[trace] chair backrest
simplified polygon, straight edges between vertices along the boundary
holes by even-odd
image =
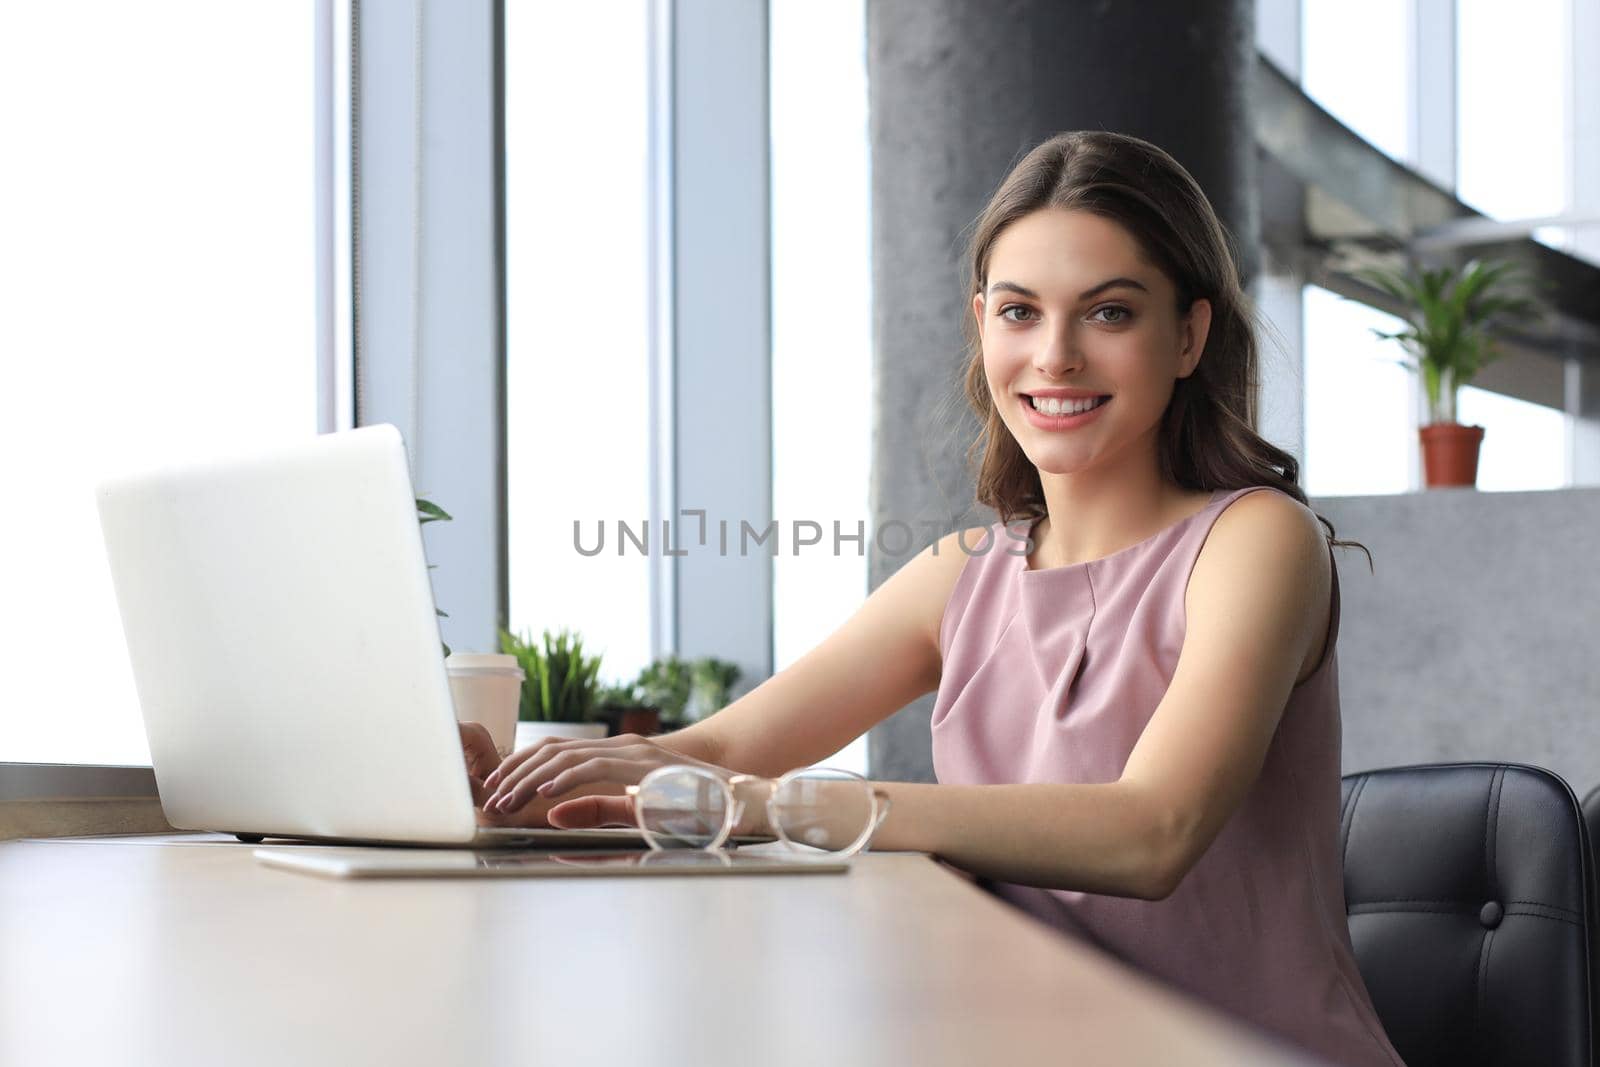
[[[1462,763],[1391,768],[1350,775],[1343,778],[1342,826],[1346,910],[1359,967],[1389,1037],[1409,1067],[1541,1064],[1547,1067],[1596,1067],[1593,1036],[1598,950],[1595,863],[1579,802],[1563,779],[1544,769],[1506,763]]]
[[[1600,873],[1600,785],[1596,785],[1584,796],[1581,805],[1591,848],[1591,852],[1595,854],[1597,873]]]

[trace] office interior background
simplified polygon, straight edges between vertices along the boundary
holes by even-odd
[[[964,417],[920,406],[948,386],[963,299],[953,248],[948,275],[949,346],[914,386],[875,362],[873,176],[869,0],[602,0],[581,4],[510,0],[492,4],[109,2],[0,6],[0,332],[0,449],[5,471],[5,715],[0,716],[0,763],[148,766],[149,758],[94,509],[94,481],[123,469],[386,420],[406,435],[417,489],[456,516],[426,531],[444,637],[457,650],[492,651],[494,628],[572,627],[604,654],[603,677],[622,680],[665,651],[735,660],[750,685],[793,662],[853,612],[882,575],[868,572],[884,513],[872,463],[887,420],[903,418],[926,437]],[[1272,329],[1263,348],[1262,431],[1301,460],[1303,487],[1342,535],[1373,546],[1377,570],[1341,555],[1348,594],[1342,673],[1357,767],[1450,754],[1441,738],[1501,721],[1480,743],[1500,759],[1572,750],[1592,669],[1581,649],[1593,612],[1585,540],[1600,481],[1594,390],[1596,303],[1551,345],[1515,347],[1460,396],[1459,421],[1487,427],[1476,493],[1424,494],[1415,432],[1426,412],[1416,378],[1372,332],[1400,321],[1339,271],[1342,233],[1316,233],[1349,182],[1449,195],[1494,224],[1493,241],[1547,248],[1568,284],[1600,292],[1600,0],[1257,0],[1255,88],[1297,87],[1294,100],[1254,98],[1263,205],[1255,294]],[[617,523],[695,517],[779,526],[776,553],[615,554]],[[971,488],[928,464],[948,511],[904,516],[920,547],[958,523]],[[866,737],[825,762],[873,774],[915,776],[916,760],[895,755],[903,729],[870,756]],[[1430,613],[1403,638],[1357,622],[1420,588]],[[1336,160],[1327,189],[1297,181],[1293,225],[1273,206],[1272,180],[1303,173],[1309,160]],[[1276,141],[1263,116],[1287,115],[1316,139]],[[593,558],[574,551],[574,523],[589,541],[602,523],[614,540]],[[1536,757],[1587,787],[1600,772]],[[1396,681],[1404,674],[1439,703],[1424,709]],[[1405,708],[1377,727],[1380,687]],[[1385,645],[1411,660],[1377,664]]]

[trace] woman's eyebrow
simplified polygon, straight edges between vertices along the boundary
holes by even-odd
[[[1103,282],[1080,294],[1079,300],[1087,300],[1111,288],[1120,287],[1133,288],[1148,293],[1148,288],[1137,280],[1126,277],[1118,277]],[[1018,294],[1026,298],[1036,300],[1040,299],[1037,293],[1017,283],[1002,280],[994,282],[989,288],[990,296],[999,291],[1006,291]]]

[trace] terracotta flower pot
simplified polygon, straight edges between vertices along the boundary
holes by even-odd
[[[595,716],[606,723],[609,737],[628,733],[650,736],[661,732],[660,709],[655,707],[630,705],[623,706],[607,705],[598,709]]]
[[[1419,433],[1423,454],[1426,487],[1475,486],[1480,449],[1485,433],[1482,426],[1466,426],[1455,423],[1437,423],[1421,427]]]
[[[661,731],[660,708],[643,706],[622,709],[618,725],[618,733],[651,736]]]

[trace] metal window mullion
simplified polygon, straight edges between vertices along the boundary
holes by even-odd
[[[1570,0],[1567,12],[1570,28],[1566,72],[1568,101],[1566,142],[1569,147],[1567,211],[1572,215],[1600,216],[1600,79],[1579,74],[1600,69],[1600,0]],[[1591,361],[1570,358],[1566,361],[1567,485],[1572,486],[1600,486],[1600,380]],[[1600,260],[1600,227],[1592,226],[1569,230],[1573,253]]]
[[[449,616],[440,622],[446,642],[460,651],[493,651],[504,614],[505,541],[504,375],[500,161],[497,152],[496,43],[501,5],[491,0],[451,3],[412,1],[406,4],[368,4],[360,8],[356,31],[352,175],[360,416],[363,422],[389,422],[401,427],[409,447],[414,488],[456,516],[452,523],[430,526],[426,538],[436,599]]]
[[[672,516],[676,508],[675,370],[673,261],[674,257],[674,187],[673,148],[674,25],[672,0],[651,0],[646,62],[649,70],[647,177],[649,191],[648,230],[648,300],[649,344],[648,363],[650,468],[648,504],[652,520],[658,523]],[[676,566],[662,552],[649,554],[651,654],[654,658],[676,650],[678,642],[676,619]]]
[[[687,554],[666,560],[674,569],[676,652],[687,657],[711,655],[737,663],[746,683],[757,684],[772,673],[772,556],[764,547],[745,554],[735,542],[722,554],[716,523],[726,521],[735,540],[742,520],[763,531],[771,521],[770,229],[768,31],[766,3],[711,5],[674,0],[672,14],[672,277],[674,513],[703,508],[709,528],[707,545],[697,543],[698,527],[673,525]]]
[[[1414,168],[1444,189],[1455,190],[1457,182],[1457,38],[1454,0],[1410,0],[1410,37],[1408,81],[1410,96],[1408,112],[1408,156]]]
[[[1409,0],[1407,24],[1408,38],[1407,58],[1408,112],[1407,159],[1412,168],[1447,189],[1455,189],[1457,181],[1457,93],[1456,20],[1454,0]],[[1427,397],[1417,373],[1406,376],[1415,427],[1423,426],[1428,420]],[[1422,486],[1421,448],[1407,449],[1408,487],[1414,491]]]
[[[1252,281],[1251,294],[1264,318],[1275,328],[1260,340],[1259,353],[1258,430],[1267,440],[1291,453],[1300,464],[1301,485],[1306,479],[1305,417],[1306,411],[1303,318],[1304,275],[1295,262],[1281,262],[1269,252],[1262,257],[1262,272]],[[1256,5],[1257,49],[1298,83],[1303,75],[1303,19],[1299,3]],[[1268,195],[1263,187],[1263,227],[1276,226],[1298,232],[1304,231],[1303,197],[1296,196],[1292,205],[1283,198]]]

